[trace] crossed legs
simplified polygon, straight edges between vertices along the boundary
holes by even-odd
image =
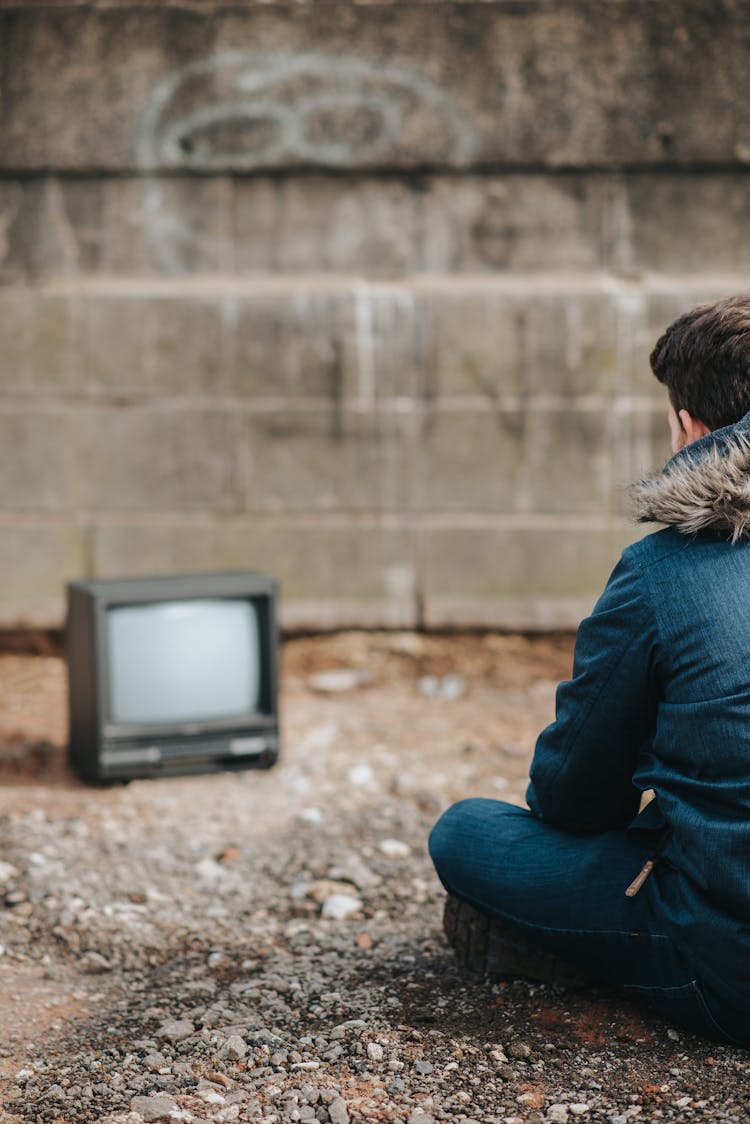
[[[670,1020],[696,1033],[727,1038],[708,1008],[702,988],[684,954],[660,922],[656,876],[648,879],[634,898],[624,893],[649,856],[622,831],[587,836],[561,831],[540,821],[525,809],[499,801],[476,798],[459,802],[443,814],[430,835],[430,854],[447,894],[477,911],[480,916],[498,924],[489,929],[487,951],[496,955],[485,960],[486,970],[540,976],[573,971],[623,988],[634,997],[646,1002]],[[446,917],[449,938],[456,918]],[[504,949],[510,958],[503,964]]]

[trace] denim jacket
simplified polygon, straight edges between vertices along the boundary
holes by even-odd
[[[676,453],[661,472],[633,488],[637,519],[666,525],[625,550],[591,616],[582,622],[577,635],[572,678],[557,689],[556,721],[541,733],[536,746],[527,797],[532,813],[557,827],[581,833],[628,829],[656,862],[647,884],[668,931],[712,974],[750,1002],[750,413],[735,425],[712,432]],[[642,794],[649,789],[656,795],[639,814]]]

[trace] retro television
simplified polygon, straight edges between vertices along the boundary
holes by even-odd
[[[102,783],[149,777],[267,767],[278,757],[278,640],[276,618],[277,586],[271,577],[251,572],[72,582],[68,584],[66,631],[70,730],[69,757],[74,770],[86,780]]]

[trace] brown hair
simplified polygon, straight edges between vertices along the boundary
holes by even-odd
[[[676,412],[685,409],[712,430],[734,423],[750,411],[750,295],[742,295],[699,306],[675,320],[658,340],[650,356],[651,367],[657,379],[667,387],[671,403]]]

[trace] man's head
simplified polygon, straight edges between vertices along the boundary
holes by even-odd
[[[736,422],[750,410],[750,295],[724,299],[713,304],[700,306],[678,318],[658,340],[650,357],[651,366],[656,378],[667,387],[671,406],[670,425],[675,449],[710,431]]]

